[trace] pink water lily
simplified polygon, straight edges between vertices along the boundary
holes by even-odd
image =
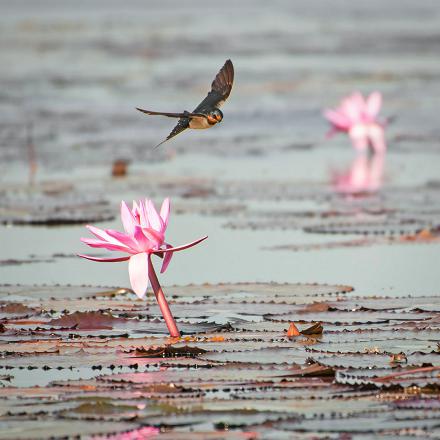
[[[174,252],[187,249],[199,243],[207,238],[206,236],[185,245],[174,247],[165,241],[165,234],[168,224],[170,212],[170,202],[167,197],[163,203],[159,214],[150,199],[135,201],[131,210],[123,200],[121,204],[121,218],[125,233],[110,229],[103,230],[90,225],[85,226],[97,238],[80,238],[83,243],[95,248],[102,248],[112,251],[118,251],[128,255],[114,258],[101,258],[80,254],[80,257],[99,262],[119,262],[129,260],[129,272],[130,282],[133,290],[139,298],[144,298],[150,281],[166,323],[172,336],[180,336],[175,322],[157,278],[151,259],[152,254],[163,258],[161,273],[165,272],[170,262]]]
[[[382,105],[382,95],[378,92],[371,93],[368,98],[364,98],[361,93],[356,92],[342,100],[339,106],[335,109],[328,109],[324,111],[324,116],[332,125],[332,129],[328,135],[332,135],[337,132],[347,132],[354,147],[359,151],[366,151],[369,146],[377,153],[383,153],[386,149],[386,145],[384,129],[386,124],[378,119],[378,115]]]

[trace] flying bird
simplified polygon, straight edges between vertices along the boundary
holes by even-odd
[[[234,77],[234,70],[232,62],[228,59],[218,73],[212,83],[211,90],[201,103],[191,112],[186,111],[179,113],[161,112],[151,111],[140,108],[135,109],[148,115],[154,115],[165,116],[179,119],[177,124],[173,129],[166,139],[153,148],[156,148],[182,132],[188,128],[195,129],[206,129],[211,127],[222,121],[224,115],[218,107],[221,107],[228,97],[232,88]]]

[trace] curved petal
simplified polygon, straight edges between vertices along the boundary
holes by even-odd
[[[142,230],[147,239],[154,243],[157,247],[161,246],[164,240],[164,235],[153,229],[149,228],[142,228]]]
[[[349,118],[352,123],[360,122],[362,118],[363,108],[364,110],[365,102],[363,96],[358,92],[356,92],[344,100],[341,107],[345,115]]]
[[[208,238],[208,236],[205,236],[197,240],[187,244],[175,247],[172,247],[167,249],[163,249],[157,252],[153,252],[156,253],[166,253],[175,252],[187,249],[194,246]]]
[[[139,206],[137,202],[133,200],[133,206],[131,211],[136,224],[140,224],[140,210]]]
[[[357,91],[353,93],[352,94],[349,99],[354,106],[360,110],[361,110],[365,107],[366,103],[364,98],[362,94],[358,91]]]
[[[164,254],[164,257],[160,273],[164,273],[166,270],[172,258],[173,254],[173,252],[167,252]],[[166,248],[171,248],[173,247],[169,244],[165,244]]]
[[[148,219],[151,227],[157,231],[158,231],[162,232],[164,225],[164,224],[153,203],[151,200],[148,199],[146,200],[147,208]]]
[[[145,252],[151,250],[156,244],[155,242],[151,242],[145,235],[141,226],[136,225],[135,227],[134,234],[134,239],[136,240],[138,248],[141,252]]]
[[[77,254],[78,257],[84,258],[92,261],[101,262],[120,262],[129,260],[131,258],[128,256],[124,257],[110,258],[100,258],[83,254]]]
[[[129,248],[125,247],[127,246],[113,244],[108,242],[94,239],[84,238],[79,239],[84,243],[91,247],[98,248],[104,248],[111,251],[119,251],[129,253],[134,253],[134,251]]]
[[[162,220],[164,225],[164,229],[167,227],[170,213],[170,200],[171,199],[167,198],[163,201],[160,212],[160,216]]]
[[[148,254],[144,252],[145,253],[139,253],[130,257],[129,266],[129,272],[130,282],[133,290],[137,296],[141,299],[145,297],[147,290],[149,282],[148,271]]]
[[[108,235],[127,247],[132,249],[132,250],[137,252],[138,251],[138,247],[136,242],[132,237],[128,235],[115,230],[110,229],[106,229],[105,231]]]
[[[382,104],[382,96],[380,92],[375,92],[371,93],[367,100],[366,107],[366,111],[369,117],[373,120],[376,118],[381,108]]]
[[[327,109],[329,110],[324,111],[324,116],[328,121],[339,129],[344,130],[344,131],[348,129],[350,125],[350,122],[346,116],[338,112],[331,109]]]
[[[136,224],[135,219],[131,211],[128,207],[124,201],[122,201],[121,204],[121,218],[125,232],[130,235],[133,235],[134,231],[134,225]]]
[[[119,245],[124,245],[116,239],[112,237],[105,231],[101,229],[91,225],[86,225],[86,228],[94,235],[99,239],[103,241],[106,241],[112,244]]]
[[[134,214],[139,212],[139,206],[137,202],[138,201],[133,200],[132,205],[132,210],[133,216]]]
[[[140,225],[144,228],[148,228],[150,227],[150,223],[148,215],[148,210],[145,202],[141,200],[139,200],[139,207]]]

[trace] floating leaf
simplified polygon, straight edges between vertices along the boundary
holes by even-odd
[[[323,327],[321,322],[317,322],[311,326],[301,331],[301,334],[306,335],[319,335],[323,333]]]
[[[389,410],[391,400],[377,398],[382,393],[390,393],[397,387],[408,392],[438,393],[435,373],[392,377],[386,382],[375,382],[405,368],[437,367],[440,362],[437,345],[439,328],[436,297],[383,298],[346,295],[352,288],[341,285],[239,283],[235,284],[188,286],[167,288],[173,310],[178,318],[184,337],[174,339],[166,337],[166,327],[152,297],[140,302],[127,290],[112,288],[45,286],[38,287],[6,286],[0,288],[4,310],[16,313],[4,313],[0,345],[3,360],[0,370],[2,376],[0,394],[4,401],[0,408],[4,421],[14,423],[14,417],[26,421],[37,415],[52,421],[67,417],[72,424],[79,419],[87,419],[86,435],[104,435],[96,421],[118,427],[117,432],[137,433],[140,426],[129,425],[135,421],[144,426],[160,426],[178,438],[184,426],[193,435],[229,428],[225,438],[231,438],[231,428],[241,435],[247,428],[279,437],[281,427],[291,430],[303,425],[305,417],[315,422],[340,417],[365,417],[373,411]],[[286,338],[286,326],[294,315],[300,335],[292,339]],[[58,422],[59,433],[66,434],[66,426]],[[30,437],[23,423],[23,437]],[[396,362],[404,355],[408,363]],[[326,332],[320,333],[323,322]]]
[[[194,357],[199,354],[206,353],[206,350],[196,347],[192,346],[188,346],[178,347],[172,345],[168,345],[164,347],[160,347],[157,349],[153,348],[146,350],[141,350],[137,349],[134,357],[138,358],[151,357],[158,358],[156,357],[161,357],[165,358],[170,357],[181,357],[179,356],[188,357]]]
[[[300,333],[295,324],[296,323],[291,322],[287,331],[286,335],[288,338],[292,338],[297,336],[301,334]]]
[[[123,325],[126,321],[125,319],[117,318],[109,313],[87,312],[76,312],[72,314],[65,315],[60,318],[50,320],[47,325],[72,329],[91,330],[108,329],[112,329],[114,325],[119,324]]]
[[[96,195],[91,194],[91,192],[85,193],[74,190],[73,186],[68,185],[64,187],[60,182],[55,182],[52,191],[47,187],[37,188],[35,192],[29,193],[24,192],[18,195],[17,193],[0,193],[0,223],[6,224],[29,225],[62,225],[79,224],[110,220],[114,219],[114,212],[110,208],[108,201]]]

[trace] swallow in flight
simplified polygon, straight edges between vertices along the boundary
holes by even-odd
[[[154,115],[165,116],[179,119],[177,124],[165,140],[158,144],[155,148],[189,128],[194,129],[206,129],[211,127],[222,121],[224,115],[219,108],[227,99],[231,91],[234,78],[234,70],[232,62],[228,59],[218,73],[212,83],[211,90],[201,103],[191,112],[185,111],[181,113],[158,112],[137,108],[137,110],[148,115]]]

